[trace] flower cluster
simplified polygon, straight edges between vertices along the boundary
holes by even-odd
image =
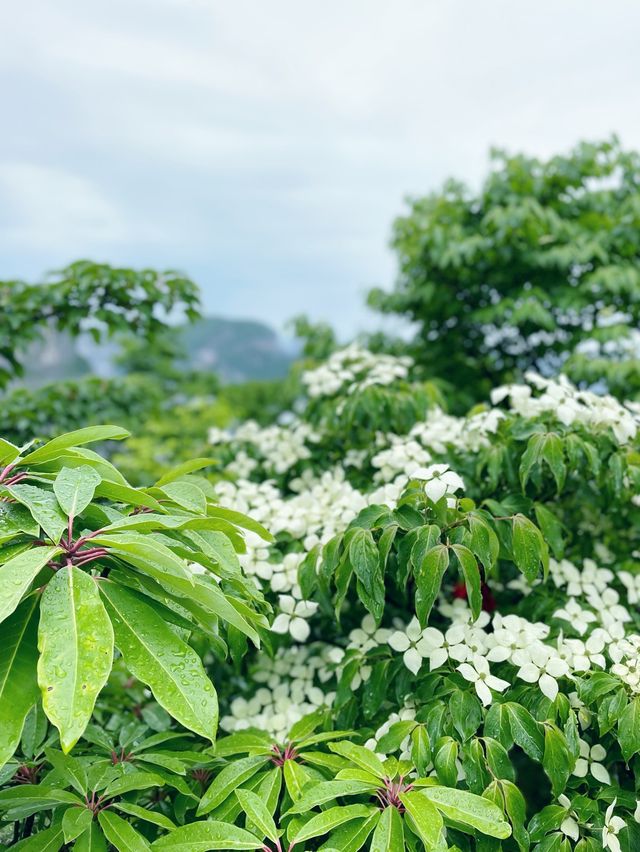
[[[303,374],[302,379],[308,394],[312,398],[335,396],[340,393],[349,394],[377,385],[389,385],[400,379],[407,379],[413,359],[373,353],[355,343],[332,354],[324,364]]]
[[[556,379],[545,378],[529,371],[525,377],[529,384],[508,385],[497,388],[490,394],[494,406],[508,398],[512,410],[525,418],[533,418],[540,414],[552,413],[564,425],[579,423],[595,429],[610,428],[619,444],[627,443],[636,436],[640,422],[637,411],[610,396],[598,395],[591,391],[579,390],[564,376],[560,376]],[[534,395],[534,389],[542,392],[538,395]]]

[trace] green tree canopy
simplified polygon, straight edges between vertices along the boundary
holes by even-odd
[[[176,271],[136,270],[119,268],[84,260],[74,263],[50,276],[42,283],[30,284],[20,280],[0,281],[0,389],[21,372],[24,353],[29,343],[40,338],[47,328],[52,327],[75,335],[89,331],[98,341],[103,335],[134,330],[138,338],[149,339],[165,326],[164,317],[174,310],[183,311],[190,320],[198,316],[199,298],[197,286],[189,279]]]
[[[384,312],[401,315],[417,325],[412,352],[433,376],[445,377],[475,400],[483,397],[491,386],[516,379],[529,368],[545,373],[563,371],[580,384],[604,380],[611,392],[627,396],[640,392],[640,372],[638,324],[640,317],[640,154],[624,150],[617,139],[597,144],[581,143],[567,154],[545,160],[493,150],[491,170],[478,193],[452,179],[438,192],[409,200],[409,212],[395,220],[392,243],[399,259],[399,276],[392,292],[376,289],[369,294],[370,305]]]

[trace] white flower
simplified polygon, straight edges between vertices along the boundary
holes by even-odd
[[[567,814],[561,824],[560,829],[564,835],[569,837],[576,842],[579,840],[580,833],[579,828],[579,824],[576,818],[575,812],[571,810],[571,803],[567,796],[562,794],[558,797],[558,801],[561,806],[567,810]]]
[[[421,667],[424,658],[428,656],[429,651],[427,646],[422,642],[423,636],[423,632],[419,624],[418,620],[414,617],[404,631],[395,631],[388,639],[388,643],[392,649],[403,654],[403,661],[406,667],[416,676]]]
[[[571,598],[567,601],[564,607],[557,610],[553,613],[553,617],[561,619],[569,622],[576,632],[583,636],[588,629],[590,624],[597,621],[597,617],[594,613],[582,608],[575,599]]]
[[[348,648],[353,648],[358,650],[363,654],[375,647],[388,641],[392,631],[385,628],[377,628],[375,620],[371,614],[367,614],[363,619],[360,628],[357,628],[350,632]]]
[[[468,657],[468,649],[465,643],[466,626],[460,624],[453,624],[444,634],[436,628],[428,627],[423,631],[422,639],[419,645],[421,654],[426,653],[430,663],[430,671],[439,668],[449,659],[453,659],[460,663]]]
[[[449,470],[449,464],[435,464],[425,468],[423,466],[413,470],[410,474],[410,478],[425,481],[424,489],[428,498],[434,502],[436,502],[446,494],[454,494],[457,490],[464,489],[464,483],[461,477],[454,472]]]
[[[517,672],[518,677],[529,683],[538,683],[541,690],[545,696],[554,701],[558,693],[557,678],[567,675],[569,671],[569,667],[565,661],[556,656],[552,648],[541,644],[535,644],[527,652],[530,661],[523,664]]]
[[[305,642],[310,635],[310,628],[306,620],[316,612],[318,604],[313,602],[297,600],[292,595],[279,595],[279,607],[281,611],[275,618],[271,628],[273,632],[280,634],[289,633],[297,642]]]
[[[580,756],[577,760],[572,774],[583,779],[590,772],[594,778],[604,784],[610,785],[610,777],[608,772],[600,761],[605,760],[607,752],[601,744],[596,744],[590,747],[586,741],[580,739],[579,744],[580,752]]]
[[[584,642],[578,639],[566,639],[564,643],[571,653],[571,667],[574,671],[581,672],[585,672],[589,670],[593,664],[605,669],[606,665],[606,661],[602,652],[605,646],[605,638],[602,630],[595,630],[589,638]]]
[[[607,810],[605,817],[605,824],[602,833],[602,844],[605,849],[608,849],[612,852],[621,852],[621,845],[617,836],[622,829],[626,827],[626,823],[619,817],[613,815],[613,811],[617,800],[614,800]]]
[[[636,574],[632,574],[627,571],[619,571],[617,576],[627,589],[627,600],[630,605],[634,605],[640,603],[640,573]]]
[[[502,692],[510,686],[509,682],[491,675],[488,661],[483,657],[476,655],[472,659],[472,664],[466,663],[460,664],[457,668],[465,679],[474,684],[475,690],[483,705],[487,706],[491,704],[492,700],[491,689]]]

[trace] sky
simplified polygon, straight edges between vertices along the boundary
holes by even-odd
[[[634,0],[325,0],[24,0],[5,6],[0,33],[0,277],[41,280],[43,273],[81,257],[130,266],[182,269],[201,286],[207,313],[265,320],[281,331],[290,317],[300,313],[332,323],[343,337],[381,324],[363,304],[369,286],[392,286],[396,264],[388,245],[393,218],[403,212],[405,198],[433,191],[450,175],[476,186],[486,171],[490,145],[545,156],[569,149],[578,139],[601,139],[616,131],[626,146],[640,148],[640,64],[637,47],[640,5]]]

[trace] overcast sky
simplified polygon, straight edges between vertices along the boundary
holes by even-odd
[[[371,323],[362,301],[368,286],[393,282],[395,262],[387,247],[392,218],[402,211],[404,196],[433,190],[450,174],[477,184],[485,169],[490,145],[545,155],[568,148],[579,138],[598,139],[617,131],[626,145],[640,148],[639,2],[633,0],[265,0],[23,0],[5,6],[0,27],[0,276],[36,279],[45,271],[83,256],[118,264],[180,267],[201,285],[208,313],[265,319],[280,328],[295,312],[333,321],[344,335]]]

